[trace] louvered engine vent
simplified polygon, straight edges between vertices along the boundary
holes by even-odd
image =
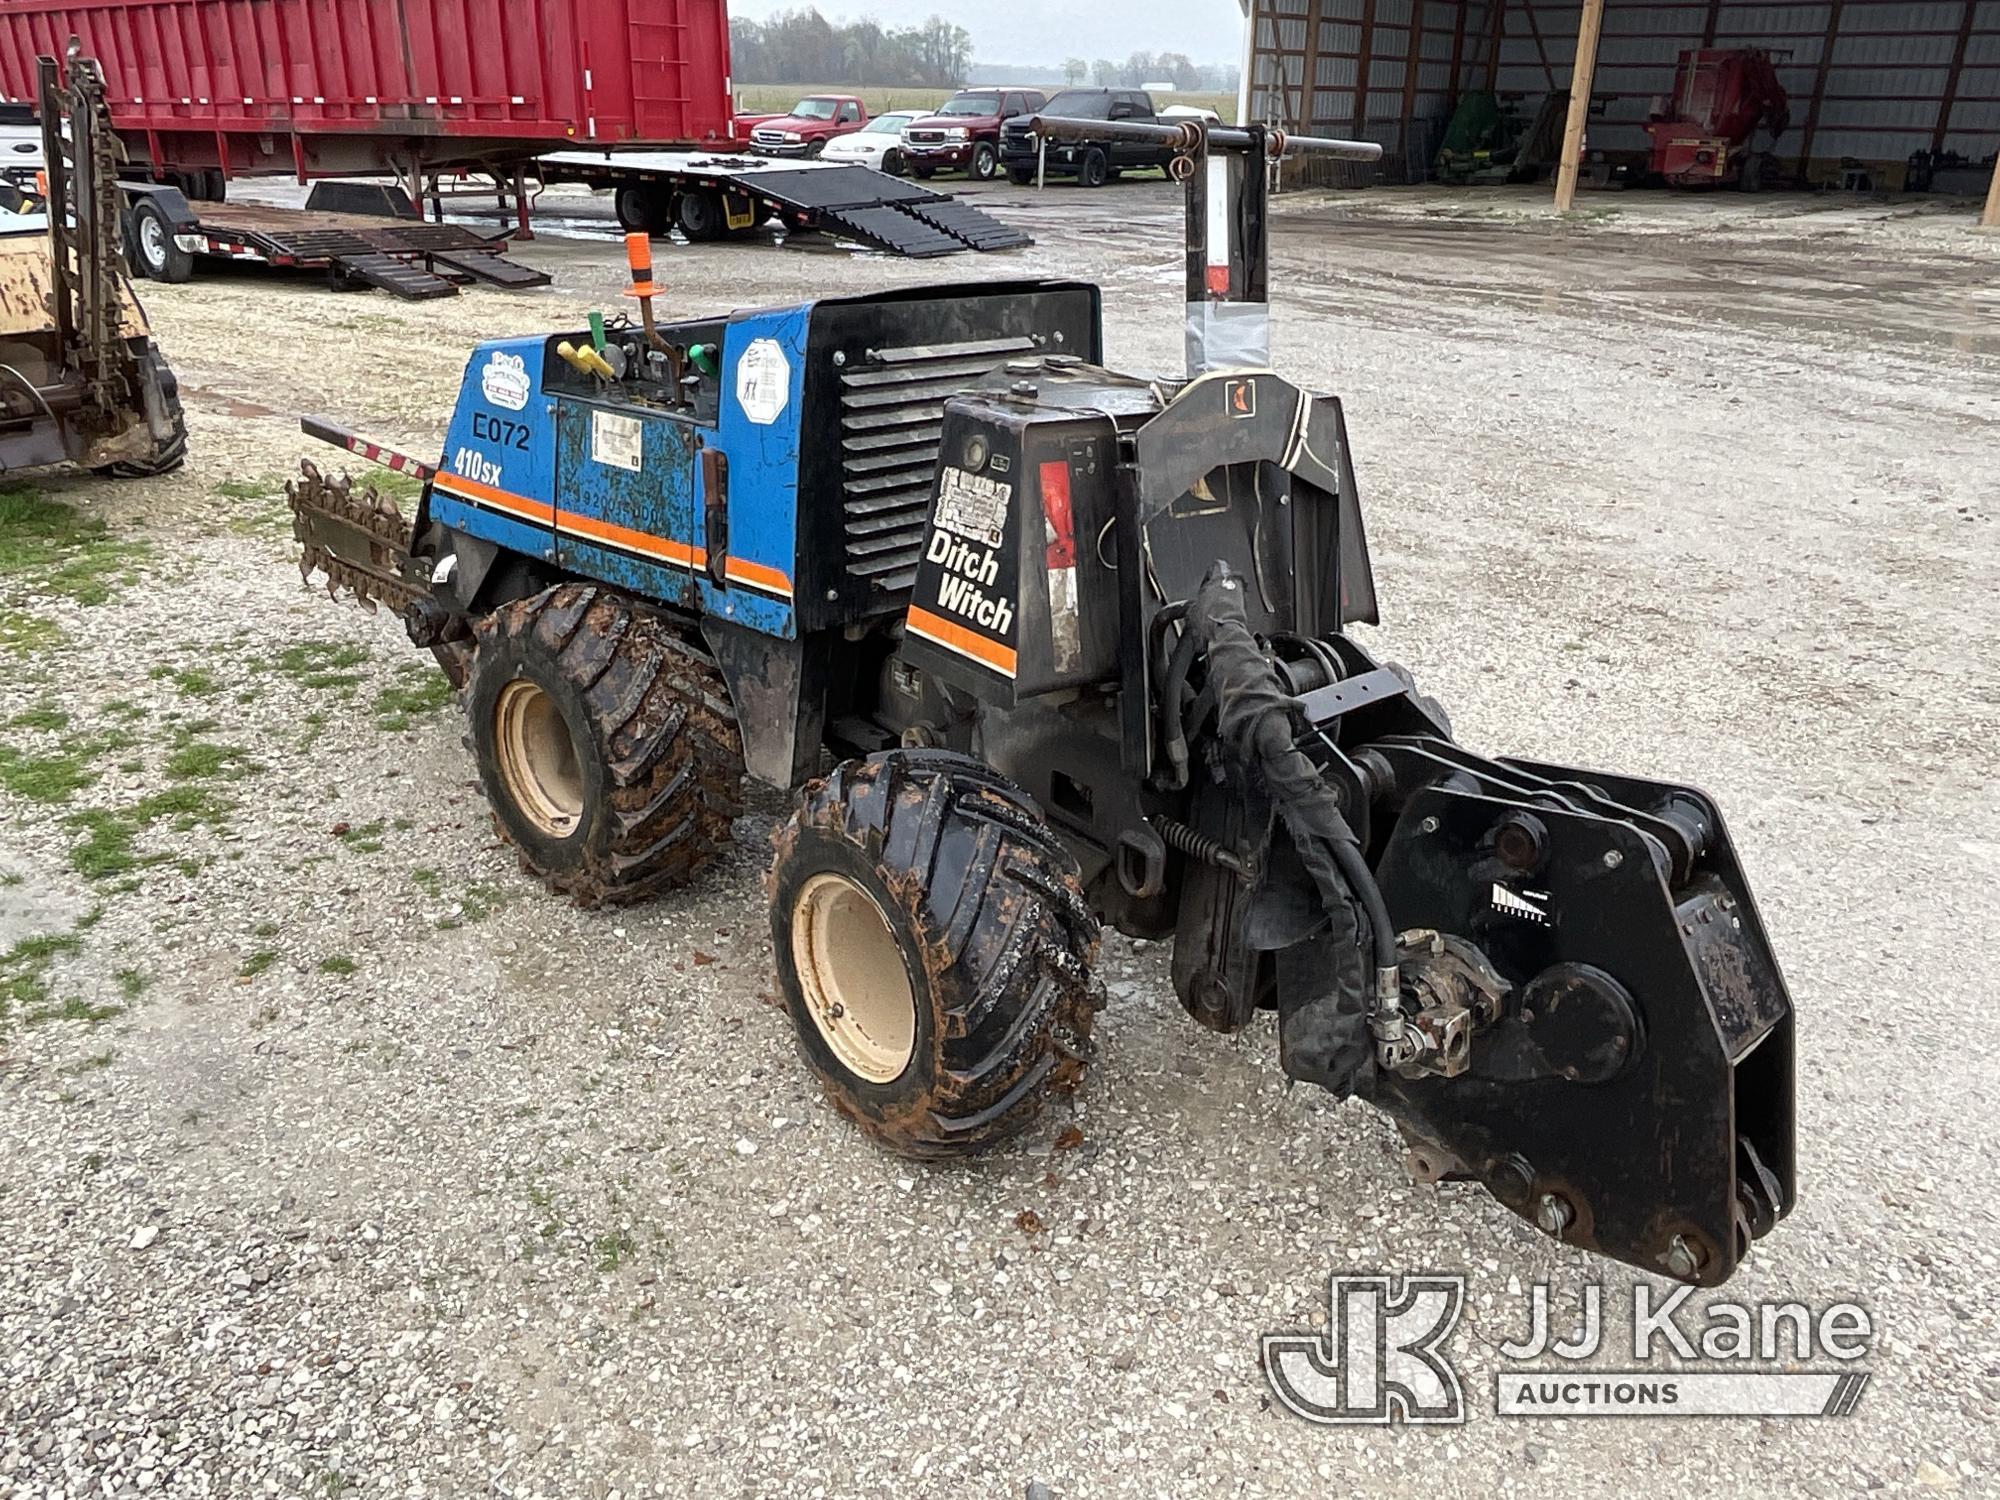
[[[842,370],[841,421],[845,564],[848,572],[883,592],[905,594],[914,583],[937,461],[944,402],[969,388],[1008,359],[1036,350],[1031,338],[1017,337],[949,344],[877,349]]]

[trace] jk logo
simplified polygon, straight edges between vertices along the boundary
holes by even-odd
[[[1441,1350],[1460,1317],[1466,1287],[1463,1276],[1406,1276],[1394,1296],[1387,1275],[1329,1276],[1329,1313],[1326,1333],[1269,1333],[1262,1338],[1262,1363],[1273,1392],[1287,1408],[1310,1421],[1331,1424],[1460,1424],[1466,1419],[1458,1373]]]

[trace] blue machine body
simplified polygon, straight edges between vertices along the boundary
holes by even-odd
[[[745,732],[749,773],[776,785],[794,785],[818,755],[827,703],[863,665],[844,644],[905,613],[920,562],[935,489],[945,402],[1021,362],[1050,354],[1092,363],[1101,356],[1101,319],[1096,288],[1063,281],[899,289],[662,325],[652,345],[627,321],[605,331],[611,379],[578,368],[559,346],[591,347],[585,331],[487,341],[474,350],[414,535],[443,615],[472,621],[511,599],[564,579],[592,580],[673,612],[704,642],[727,681]]]
[[[797,554],[798,473],[806,339],[811,304],[741,315],[722,327],[718,401],[685,409],[649,407],[583,388],[544,336],[498,340],[479,345],[467,367],[428,505],[430,519],[457,532],[647,598],[719,616],[772,637],[789,638],[798,633],[791,595]],[[698,454],[706,447],[727,455],[729,558],[721,580],[706,570],[706,496]],[[777,403],[769,376],[781,366],[767,352],[773,343],[783,356],[784,399],[774,415],[755,421],[737,396],[737,366],[747,350],[757,347],[759,416]]]

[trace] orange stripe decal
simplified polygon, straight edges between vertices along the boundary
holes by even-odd
[[[1017,654],[1015,650],[961,625],[912,604],[907,610],[906,627],[912,633],[958,652],[1011,677],[1016,675]]]
[[[446,471],[434,476],[434,484],[456,498],[496,509],[512,516],[554,527],[560,532],[690,569],[703,569],[708,561],[705,549],[639,531],[607,521],[556,508],[539,501]],[[779,569],[744,559],[730,558],[726,566],[728,580],[791,599],[794,591],[790,578]]]
[[[556,512],[550,505],[455,474],[440,472],[434,476],[433,484],[456,497],[487,505],[549,525],[554,525]]]
[[[695,568],[705,566],[706,552],[682,543],[640,532],[609,522],[566,511],[558,511],[556,524],[560,531],[654,557],[682,567]]]
[[[731,557],[725,566],[729,579],[779,594],[786,598],[792,597],[793,591],[790,579],[781,571],[763,564]]]

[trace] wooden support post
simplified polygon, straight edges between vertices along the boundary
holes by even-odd
[[[1301,95],[1295,127],[1301,134],[1318,134],[1318,90],[1317,77],[1322,19],[1320,0],[1307,0],[1307,24],[1301,76]]]
[[[1589,112],[1592,85],[1601,29],[1604,0],[1584,0],[1574,63],[1571,76],[1569,106],[1559,165],[1554,205],[1558,214],[1571,211],[1579,172],[1582,143]]]
[[[1940,100],[1930,148],[1934,155],[1944,150],[1952,113],[1957,97],[1977,8],[1977,0],[1966,0],[1962,10],[1961,24],[1948,73]]]
[[[1405,74],[1400,104],[1398,140],[1404,163],[1403,182],[1413,183],[1419,180],[1419,173],[1412,161],[1412,119],[1423,41],[1426,0],[1410,0],[1410,21],[1406,35]]]
[[[1844,0],[1831,0],[1813,90],[1801,136],[1797,175],[1802,186],[1810,186],[1807,180],[1812,148],[1817,130],[1830,70],[1832,53],[1840,31]]]
[[[1498,71],[1505,32],[1507,0],[1494,0],[1491,17],[1492,25],[1487,58],[1485,90],[1498,93]]]
[[[1352,135],[1356,138],[1365,138],[1368,120],[1367,110],[1370,93],[1373,58],[1373,37],[1375,21],[1375,0],[1363,0],[1359,39],[1354,102],[1352,118]]]
[[[1981,228],[2000,228],[2000,154],[1996,154],[1994,175],[1989,185],[1989,189],[1980,221]]]

